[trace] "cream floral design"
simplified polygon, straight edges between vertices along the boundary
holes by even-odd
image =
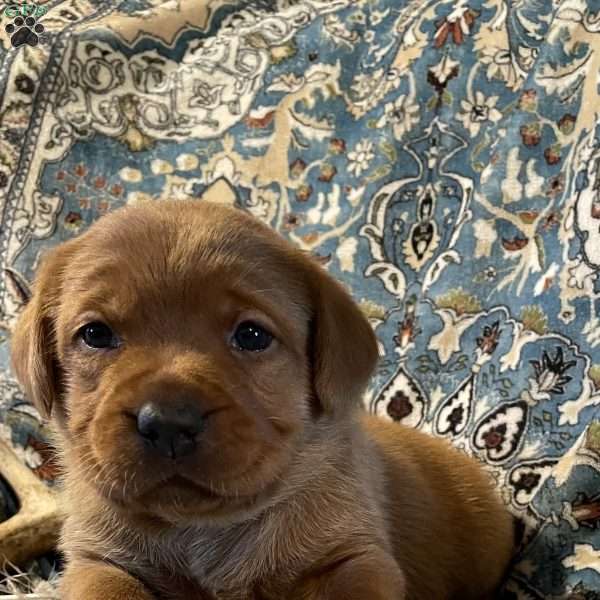
[[[395,140],[401,140],[419,121],[419,107],[404,95],[400,95],[394,102],[385,103],[384,113],[377,123],[377,127],[391,126]]]
[[[502,118],[502,114],[496,107],[499,99],[497,95],[486,98],[482,92],[476,91],[474,100],[461,100],[461,107],[464,112],[459,113],[456,118],[461,121],[464,127],[469,133],[471,137],[477,136],[482,126],[487,123],[495,124]]]
[[[366,140],[362,140],[356,144],[353,151],[348,152],[349,165],[348,163],[348,171],[358,178],[364,171],[368,169],[370,164],[374,157],[373,146],[373,142]]]

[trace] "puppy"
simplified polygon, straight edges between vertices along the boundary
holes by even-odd
[[[512,522],[477,462],[442,441],[409,428],[369,417],[360,410],[362,393],[377,362],[376,340],[371,327],[345,289],[312,260],[267,227],[241,211],[202,201],[179,201],[124,208],[102,218],[83,235],[50,251],[37,273],[33,295],[17,323],[12,340],[13,367],[28,396],[55,423],[64,471],[65,522],[61,545],[67,560],[62,586],[63,600],[462,600],[491,598],[509,561],[512,547]]]

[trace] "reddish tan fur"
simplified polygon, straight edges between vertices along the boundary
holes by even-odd
[[[363,415],[360,398],[377,361],[377,345],[370,326],[346,291],[310,258],[297,251],[273,231],[241,212],[204,202],[170,202],[123,209],[101,219],[84,234],[48,253],[38,273],[33,296],[14,329],[12,352],[14,368],[30,399],[55,422],[64,469],[65,524],[61,543],[68,562],[62,588],[64,600],[214,600],[466,600],[487,598],[498,584],[512,553],[512,522],[477,462],[438,440],[414,430]],[[141,443],[132,414],[158,389],[166,398],[184,388],[192,391],[203,411],[212,411],[196,452],[181,461],[157,458]],[[276,343],[258,355],[235,352],[228,341],[237,324],[246,317],[258,320],[274,332]],[[97,319],[108,323],[124,340],[117,350],[90,350],[75,334],[83,324]]]

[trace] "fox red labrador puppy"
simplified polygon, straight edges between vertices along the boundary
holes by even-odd
[[[368,322],[345,289],[309,257],[245,212],[202,201],[181,201],[124,208],[98,220],[85,234],[50,251],[38,271],[32,297],[15,327],[12,349],[14,368],[30,399],[55,423],[64,474],[65,525],[61,543],[68,562],[61,587],[64,600],[466,600],[492,597],[510,558],[513,540],[512,522],[477,461],[450,447],[446,442],[405,427],[364,415],[360,400],[377,360],[376,338]]]

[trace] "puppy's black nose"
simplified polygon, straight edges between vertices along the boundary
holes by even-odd
[[[196,449],[196,439],[203,427],[203,417],[200,409],[189,402],[178,403],[176,401],[162,403],[148,402],[142,406],[137,415],[137,429],[140,436],[158,450],[161,455],[173,459],[182,457],[190,454]]]

